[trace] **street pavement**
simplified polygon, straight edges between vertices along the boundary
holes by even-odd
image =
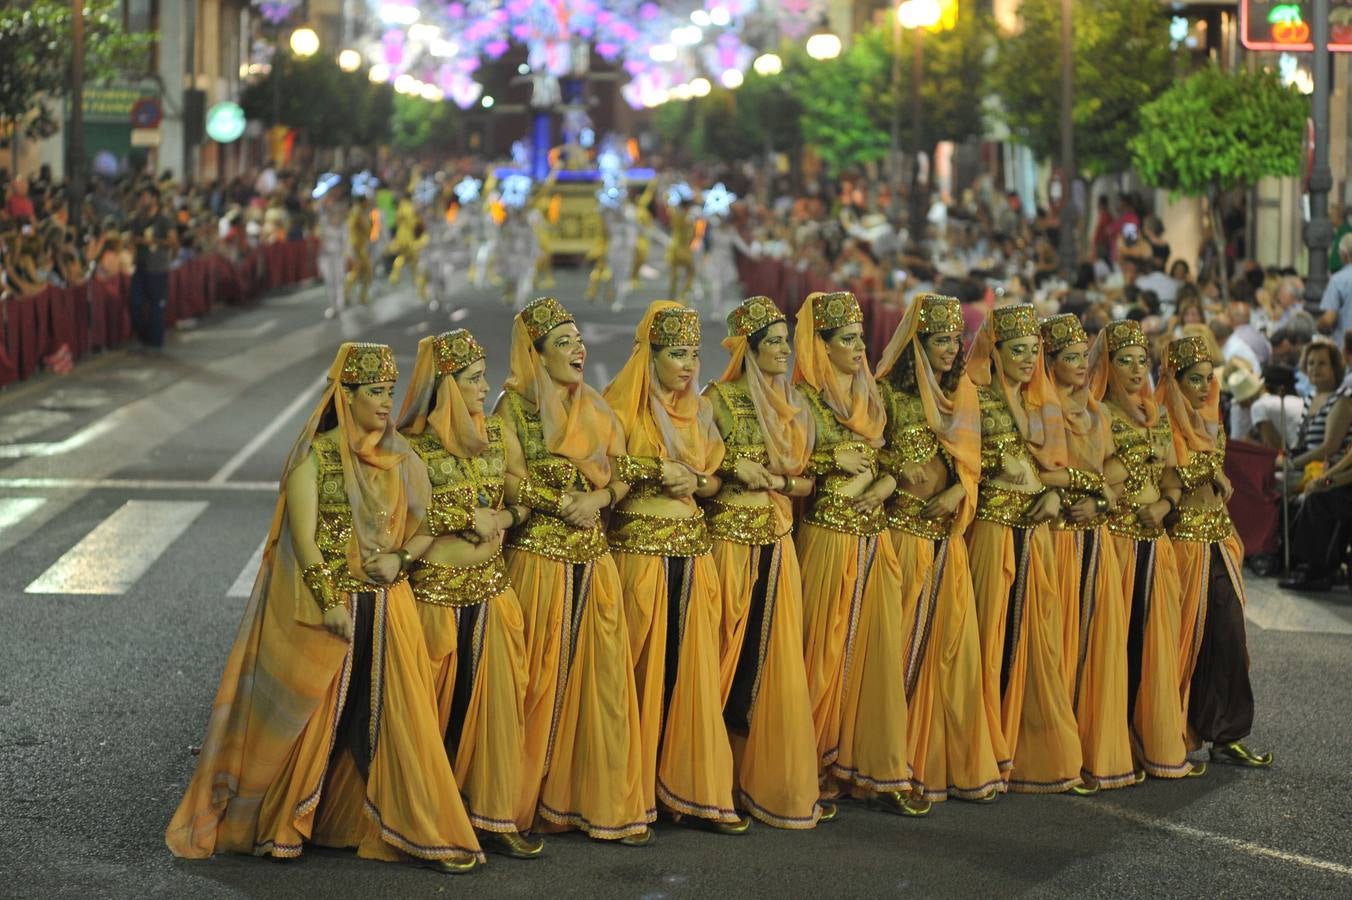
[[[193,768],[217,681],[256,570],[283,460],[315,398],[340,340],[357,339],[391,343],[406,377],[420,336],[455,326],[469,327],[487,347],[493,382],[505,378],[511,316],[494,291],[463,289],[431,313],[404,287],[384,290],[371,307],[326,321],[318,287],[269,298],[250,310],[219,310],[196,328],[178,331],[161,357],[112,352],[81,363],[69,377],[43,377],[0,393],[0,871],[0,898],[430,897],[472,893],[484,897],[953,896],[1352,897],[1352,777],[1349,773],[1352,603],[1348,593],[1298,597],[1251,578],[1249,639],[1258,712],[1252,744],[1277,753],[1274,769],[1261,773],[1214,766],[1205,778],[1147,784],[1090,798],[1009,796],[988,807],[949,801],[924,820],[904,820],[843,803],[840,820],[811,832],[782,832],[758,824],[744,837],[723,837],[660,824],[654,847],[631,850],[570,835],[550,838],[543,860],[520,863],[493,856],[485,869],[463,879],[318,849],[289,864],[229,855],[205,861],[176,861],[163,844],[163,830]],[[598,386],[614,376],[627,355],[642,302],[618,313],[584,303],[585,272],[562,269],[555,293],[577,313],[591,352],[587,377]],[[704,378],[722,371],[721,326],[706,321]],[[660,285],[646,282],[637,297],[659,297]]]

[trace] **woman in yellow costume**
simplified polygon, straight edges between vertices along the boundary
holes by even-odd
[[[260,572],[220,683],[194,777],[167,830],[166,843],[177,856],[199,858],[221,851],[299,857],[304,843],[357,848],[361,857],[390,860],[412,857],[448,873],[470,871],[483,859],[440,738],[432,676],[406,569],[432,541],[421,528],[430,493],[426,470],[390,422],[396,366],[388,346],[344,343],[330,369],[328,386],[290,453]]]
[[[359,300],[364,305],[369,303],[373,270],[371,258],[372,232],[372,207],[369,193],[355,194],[355,199],[347,218],[349,259],[346,280],[346,291],[350,292],[355,284],[360,286]]]
[[[682,300],[688,296],[694,279],[695,269],[693,244],[696,236],[696,221],[684,200],[668,204],[668,222],[670,233],[665,256],[665,260],[669,268],[669,296]]]
[[[917,816],[929,813],[930,801],[908,796],[912,785],[907,730],[901,573],[886,528],[883,502],[895,491],[895,479],[878,471],[877,454],[883,442],[885,412],[866,360],[860,306],[852,293],[811,293],[797,315],[794,381],[813,419],[815,437],[807,471],[816,481],[796,538],[803,579],[806,668],[825,797],[847,789],[878,807],[900,815]]]
[[[1191,744],[1210,744],[1211,760],[1255,768],[1271,766],[1273,754],[1253,752],[1241,742],[1250,733],[1255,706],[1249,678],[1245,617],[1246,597],[1242,574],[1243,548],[1224,505],[1234,490],[1223,471],[1226,437],[1220,424],[1219,387],[1207,345],[1200,338],[1188,337],[1170,343],[1156,399],[1165,409],[1171,423],[1178,478],[1184,491],[1169,529],[1177,558],[1182,592],[1182,649],[1181,682]]]
[[[1085,790],[1119,788],[1136,782],[1127,719],[1126,664],[1127,608],[1122,593],[1121,566],[1105,528],[1106,514],[1114,504],[1126,471],[1111,458],[1113,447],[1107,412],[1089,395],[1088,336],[1075,314],[1059,314],[1041,322],[1045,360],[1058,392],[1064,420],[1069,464],[1060,517],[1052,522],[1052,536],[1064,613],[1063,663],[1077,723],[1083,759],[1081,772]]]
[[[975,515],[968,542],[983,658],[983,674],[988,701],[1000,704],[1003,735],[1012,767],[1004,775],[1011,790],[1030,793],[1051,793],[1080,788],[1082,757],[1063,661],[1063,618],[1066,612],[1060,595],[1048,523],[1060,513],[1060,498],[1053,484],[1066,479],[1067,452],[1057,393],[1044,366],[1038,320],[1031,304],[992,309],[978,334],[966,370],[977,387],[981,424],[981,475]]]
[[[704,517],[694,498],[712,496],[720,484],[714,473],[724,458],[724,445],[714,425],[710,403],[697,392],[701,333],[698,314],[676,302],[654,301],[637,327],[632,356],[603,394],[625,432],[627,453],[617,461],[615,477],[631,487],[612,517],[608,538],[624,590],[626,617],[639,697],[643,752],[645,805],[652,808],[658,801],[668,810],[725,834],[743,834],[750,823],[734,809],[732,756],[723,719],[718,646],[722,596]]]
[[[497,411],[515,440],[507,443],[507,499],[531,510],[530,519],[507,534],[507,572],[523,607],[527,655],[526,746],[519,828],[528,829],[535,814],[554,829],[579,828],[594,838],[643,847],[651,841],[655,809],[644,804],[642,751],[638,702],[619,577],[600,523],[600,512],[622,499],[629,487],[614,477],[612,460],[625,454],[623,430],[599,394],[583,381],[586,350],[572,315],[554,298],[539,298],[518,313],[513,324],[510,375]]]
[[[812,443],[812,420],[788,384],[791,343],[785,316],[768,297],[747,298],[728,316],[728,336],[722,343],[732,356],[725,372],[705,390],[727,451],[718,472],[722,483],[706,507],[713,556],[722,580],[724,605],[721,642],[723,714],[733,746],[739,807],[763,822],[780,828],[805,829],[836,816],[835,804],[819,802],[816,743],[803,658],[802,578],[792,537],[793,520],[792,499],[811,494],[813,479],[804,475]]]
[[[1090,357],[1090,396],[1101,402],[1109,417],[1114,454],[1127,473],[1119,502],[1108,520],[1110,542],[1122,573],[1122,594],[1129,610],[1127,639],[1127,713],[1137,765],[1150,775],[1162,779],[1204,774],[1205,763],[1190,764],[1187,758],[1184,715],[1180,693],[1181,619],[1177,563],[1163,523],[1181,499],[1171,425],[1150,391],[1148,341],[1136,321],[1117,321],[1109,323],[1094,341]]]
[[[963,377],[961,361],[963,323],[958,299],[932,294],[917,294],[880,360],[876,378],[887,417],[886,442],[879,461],[899,485],[887,505],[889,537],[900,564],[905,634],[910,636],[905,655],[906,696],[909,714],[910,760],[916,792],[932,802],[951,796],[968,800],[994,800],[1005,787],[999,764],[1005,755],[998,705],[983,692],[981,649],[964,535],[975,511],[980,473],[980,424],[975,387]]]
[[[425,226],[410,196],[405,193],[399,200],[395,217],[395,235],[387,251],[395,254],[389,278],[390,285],[397,284],[406,264],[410,266],[419,298],[426,300],[428,296],[427,290],[428,278],[420,263],[421,253],[430,241]]]
[[[544,842],[525,838],[519,832],[524,737],[524,704],[527,681],[524,632],[519,601],[507,578],[501,547],[505,530],[524,521],[530,512],[522,506],[503,506],[506,446],[513,438],[497,416],[483,415],[488,388],[484,349],[466,329],[458,330],[420,340],[413,377],[400,414],[401,432],[425,465],[433,489],[426,522],[434,540],[410,575],[435,680],[440,728],[473,825],[488,838],[484,843],[492,850],[514,858],[537,858]]]

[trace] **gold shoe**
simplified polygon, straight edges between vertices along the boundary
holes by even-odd
[[[1134,781],[1133,783],[1138,785],[1144,783],[1147,779],[1147,774],[1144,769],[1135,771],[1134,776]]]
[[[470,856],[462,858],[434,860],[428,860],[424,862],[425,866],[445,874],[452,875],[468,874],[481,865],[476,857]]]
[[[1071,792],[1078,796],[1086,797],[1096,795],[1100,790],[1100,783],[1095,779],[1090,778],[1088,779],[1082,779],[1081,783],[1071,788]]]
[[[1191,778],[1203,777],[1207,774],[1208,766],[1206,761],[1200,761],[1198,762],[1192,762],[1190,768],[1184,777]]]
[[[1253,768],[1269,768],[1273,762],[1273,756],[1272,752],[1260,753],[1255,753],[1237,741],[1222,745],[1213,746],[1210,751],[1210,759],[1216,762],[1231,765]]]
[[[525,836],[517,832],[504,832],[485,835],[487,840],[483,841],[487,850],[500,855],[516,859],[536,859],[542,855],[544,847],[544,840]]]
[[[839,811],[836,803],[822,801],[817,804],[821,811],[817,821],[819,824],[833,822],[837,820]]]
[[[620,838],[617,842],[623,846],[632,847],[647,847],[653,842],[654,836],[654,831],[650,828],[645,828],[642,832]]]
[[[751,824],[750,818],[744,816],[733,822],[724,822],[705,819],[695,819],[699,826],[714,833],[731,836],[739,836],[744,835],[750,830]]]
[[[990,804],[995,802],[1000,796],[1000,791],[998,786],[993,786],[986,792],[976,797],[972,798],[969,802],[981,804]]]
[[[898,815],[910,817],[919,817],[927,815],[932,810],[932,803],[926,799],[911,797],[899,791],[882,792],[870,799],[869,806]]]

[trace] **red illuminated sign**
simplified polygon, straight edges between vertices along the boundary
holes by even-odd
[[[1247,49],[1262,51],[1308,52],[1313,50],[1311,39],[1311,20],[1313,4],[1310,0],[1240,0],[1240,31],[1242,43]],[[1352,0],[1330,0],[1330,29],[1329,50],[1333,52],[1352,52]]]

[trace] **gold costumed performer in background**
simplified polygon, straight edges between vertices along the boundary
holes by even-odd
[[[722,343],[732,356],[724,374],[705,389],[727,451],[718,473],[723,483],[705,508],[724,596],[721,641],[723,712],[734,751],[738,806],[765,823],[782,828],[805,829],[836,816],[835,804],[819,802],[816,742],[803,657],[802,576],[793,539],[792,498],[810,495],[814,479],[803,474],[813,442],[812,420],[789,384],[790,339],[785,316],[768,297],[747,298],[728,316],[728,336]]]
[[[627,452],[616,464],[615,477],[631,488],[612,515],[608,538],[624,590],[626,618],[640,704],[646,805],[661,805],[723,834],[744,834],[750,822],[734,809],[732,756],[722,712],[719,648],[722,595],[703,513],[693,498],[712,496],[720,483],[714,474],[725,452],[708,401],[697,392],[701,333],[698,313],[677,303],[653,301],[638,326],[630,359],[603,394],[624,430]]]
[[[401,432],[424,463],[433,489],[426,524],[434,539],[410,575],[435,680],[438,715],[445,746],[475,828],[486,833],[486,847],[513,858],[536,858],[543,850],[543,841],[523,838],[516,823],[534,810],[520,810],[525,733],[524,704],[527,681],[524,629],[519,601],[508,580],[501,549],[506,529],[524,522],[530,510],[519,506],[503,507],[506,443],[515,439],[497,416],[483,415],[488,389],[484,349],[467,330],[459,329],[420,341],[412,379],[400,415]]]
[[[906,633],[909,637],[905,661],[911,763],[915,790],[927,799],[994,800],[1005,787],[998,761],[1006,759],[998,705],[983,690],[981,646],[964,534],[975,513],[981,461],[981,433],[976,389],[963,375],[961,360],[963,323],[958,299],[932,294],[914,296],[904,318],[883,353],[876,376],[887,419],[886,442],[879,459],[899,485],[887,506],[889,536],[900,565]]]
[[[981,422],[981,475],[976,516],[968,541],[982,647],[985,691],[1001,705],[1003,734],[1013,766],[1004,774],[1011,790],[1032,793],[1051,793],[1080,788],[1082,756],[1063,663],[1064,604],[1058,585],[1053,546],[1047,523],[1059,516],[1060,498],[1052,482],[1066,479],[1067,452],[1058,396],[1044,365],[1038,320],[1032,305],[1013,305],[992,309],[979,332],[967,365],[969,378],[978,386]]]
[[[1041,324],[1046,362],[1059,395],[1065,426],[1069,465],[1060,516],[1052,524],[1052,536],[1064,613],[1063,665],[1080,735],[1084,789],[1124,787],[1136,781],[1128,729],[1126,647],[1128,609],[1122,594],[1121,564],[1105,528],[1107,513],[1115,504],[1126,471],[1112,459],[1113,447],[1108,414],[1089,393],[1089,338],[1075,314],[1061,314],[1046,319]]]
[[[624,455],[624,431],[600,395],[583,381],[586,350],[572,315],[554,298],[539,298],[517,314],[513,323],[510,374],[497,410],[516,440],[507,444],[507,499],[533,510],[528,521],[508,533],[506,559],[509,577],[523,606],[528,666],[526,709],[526,757],[519,828],[529,829],[538,798],[538,816],[555,828],[579,828],[594,838],[643,847],[651,841],[655,809],[644,804],[642,750],[638,703],[619,578],[598,515],[623,497],[629,487],[613,478],[612,459]]]
[[[1116,458],[1127,472],[1121,498],[1107,525],[1123,577],[1122,592],[1129,611],[1127,639],[1127,700],[1133,747],[1138,766],[1151,776],[1170,779],[1205,773],[1206,763],[1188,763],[1179,671],[1181,651],[1180,589],[1175,555],[1164,526],[1165,518],[1177,507],[1180,495],[1171,425],[1151,393],[1148,340],[1136,321],[1117,321],[1109,323],[1094,341],[1090,358],[1090,396],[1100,401],[1108,413]]]
[[[1244,612],[1247,601],[1242,574],[1243,548],[1224,505],[1234,491],[1223,470],[1226,439],[1220,416],[1219,387],[1207,345],[1200,338],[1188,337],[1170,343],[1156,398],[1165,409],[1171,422],[1178,477],[1184,492],[1169,530],[1177,558],[1182,589],[1182,643],[1181,686],[1192,745],[1210,744],[1211,760],[1262,769],[1272,764],[1272,753],[1256,753],[1240,742],[1250,734],[1254,713]]]
[[[883,442],[885,413],[866,359],[860,306],[852,293],[809,294],[799,312],[796,327],[794,381],[814,420],[815,438],[807,472],[817,479],[796,537],[803,578],[806,666],[824,797],[849,791],[892,813],[916,817],[930,812],[930,801],[909,796],[911,788],[904,665],[906,628],[902,608],[901,573],[887,531],[883,503],[895,491],[895,479],[878,471],[877,453]]]
[[[296,858],[305,842],[356,848],[362,857],[393,861],[412,856],[446,872],[470,871],[483,859],[442,743],[423,635],[405,569],[432,541],[420,528],[430,493],[426,470],[390,422],[396,367],[390,348],[378,344],[343,344],[329,372],[328,386],[289,454],[260,572],[220,683],[194,777],[167,830],[166,841],[176,855],[195,859],[223,851]]]

